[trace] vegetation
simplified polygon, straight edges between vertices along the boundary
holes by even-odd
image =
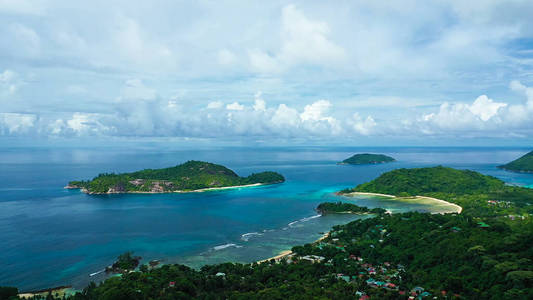
[[[105,270],[120,273],[124,272],[128,270],[132,270],[136,268],[139,264],[141,257],[136,257],[132,256],[133,252],[127,252],[122,254],[118,257],[116,262],[114,262],[110,269]]]
[[[284,181],[284,177],[280,174],[275,172],[265,172],[253,174],[247,177],[240,177],[233,171],[223,166],[206,162],[196,161],[189,161],[185,163],[174,167],[159,169],[147,169],[135,172],[118,174],[111,173],[101,174],[89,181],[70,181],[68,187],[71,188],[81,188],[88,193],[94,194],[111,193],[138,192],[158,192],[187,191],[208,188],[224,187],[253,184],[259,183],[264,184],[280,183]]]
[[[483,191],[490,191],[501,190],[505,185],[502,181],[494,177],[488,176],[469,170],[460,170],[440,166],[429,168],[397,169],[383,174],[376,179],[370,182],[364,183],[352,189],[345,190],[341,192],[368,192],[389,194],[399,196],[411,196],[422,195],[435,192],[456,194],[460,195]]]
[[[358,206],[354,204],[343,202],[338,202],[334,203],[328,202],[323,203],[319,204],[316,210],[321,214],[340,213],[372,213],[379,214],[387,212],[385,209],[379,208],[370,209],[365,207]]]
[[[15,287],[1,287],[0,285],[0,300],[15,299],[18,293],[18,289]]]
[[[373,299],[407,299],[411,295],[418,299],[533,299],[533,225],[532,218],[533,190],[505,185],[499,179],[473,172],[438,167],[419,169],[403,169],[386,173],[369,183],[358,186],[353,190],[401,195],[401,194],[434,196],[464,206],[463,214],[434,214],[413,212],[398,214],[379,214],[375,217],[362,219],[343,225],[334,227],[329,236],[319,242],[293,247],[292,254],[279,260],[272,260],[258,264],[237,264],[229,263],[205,266],[197,271],[182,265],[167,265],[157,268],[141,267],[139,272],[126,273],[121,277],[110,278],[99,285],[93,283],[70,299],[357,299],[366,295]],[[324,203],[318,206],[327,211],[372,211],[368,209],[341,203]]]
[[[343,160],[341,164],[350,164],[354,165],[365,164],[375,164],[382,163],[393,162],[396,160],[395,159],[389,156],[384,155],[380,154],[368,154],[364,153],[366,154],[356,154],[347,159]]]
[[[533,151],[530,152],[515,160],[511,162],[504,165],[498,167],[507,170],[518,172],[533,172]]]

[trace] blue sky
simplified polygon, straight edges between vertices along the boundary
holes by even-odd
[[[166,140],[251,144],[344,144],[348,145],[451,144],[527,145],[532,143],[533,118],[533,1],[339,1],[334,4],[326,1],[161,1],[146,3],[127,1],[46,1],[0,0],[0,141],[4,144],[16,141],[53,141]]]

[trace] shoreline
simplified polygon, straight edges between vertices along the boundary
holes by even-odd
[[[252,263],[257,263],[259,264],[265,262],[267,262],[273,259],[277,261],[281,260],[281,259],[293,254],[292,250],[283,250],[277,255],[266,259],[260,260],[254,262]],[[325,239],[329,237],[330,233],[329,231],[325,233],[320,237],[312,243],[314,244],[318,243]]]
[[[86,189],[77,187],[76,188],[67,186],[64,187],[64,189],[80,189],[84,193],[90,195],[99,195],[122,194],[160,194],[183,193],[198,193],[211,191],[215,191],[231,189],[243,188],[260,186],[276,184],[283,183],[281,182],[275,182],[271,183],[257,183],[244,185],[219,187],[205,188],[193,190],[187,190],[165,191],[160,192],[146,191],[133,191],[117,192],[95,193],[88,192]]]
[[[460,206],[454,203],[449,202],[444,200],[426,196],[418,196],[420,195],[409,197],[398,197],[393,195],[376,193],[362,192],[350,192],[352,193],[343,194],[343,196],[347,196],[348,197],[360,195],[374,196],[378,196],[396,199],[400,200],[409,198],[424,199],[429,200],[449,205],[456,208],[456,211],[450,213],[461,213],[463,208]]]

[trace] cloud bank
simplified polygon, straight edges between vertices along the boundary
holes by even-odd
[[[343,140],[354,144],[361,138],[435,137],[441,140],[460,140],[471,137],[506,138],[529,141],[532,133],[533,87],[533,3],[529,1],[389,1],[385,4],[374,1],[339,2],[334,6],[322,1],[295,1],[291,3],[256,1],[236,3],[223,1],[189,3],[170,1],[133,4],[129,1],[94,1],[90,4],[68,1],[21,1],[0,1],[0,137],[62,137],[81,138],[97,136],[138,137],[182,137],[220,139],[228,138],[257,139]]]

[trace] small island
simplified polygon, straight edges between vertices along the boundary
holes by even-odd
[[[270,171],[252,174],[246,177],[240,177],[233,171],[223,166],[207,162],[197,161],[189,161],[174,167],[159,169],[147,169],[135,172],[118,174],[110,173],[101,174],[91,180],[85,181],[72,181],[64,188],[71,189],[79,189],[88,194],[145,193],[194,192],[238,187],[251,186],[280,183],[285,181],[284,177],[278,173]]]
[[[392,162],[396,161],[395,159],[389,156],[381,154],[373,154],[365,153],[363,154],[356,154],[347,159],[346,159],[339,163],[340,164],[354,165],[373,164],[378,164]]]
[[[502,165],[498,166],[498,168],[510,171],[528,173],[533,173],[533,151],[530,152],[515,160],[504,165]]]
[[[326,202],[319,204],[316,209],[321,215],[330,214],[346,213],[355,214],[368,214],[366,213],[379,214],[386,213],[386,210],[382,208],[378,208],[370,209],[366,207],[357,206],[357,205],[340,201],[335,203],[333,202]]]
[[[110,266],[106,267],[105,271],[109,273],[116,273],[121,274],[126,273],[133,270],[138,266],[140,261],[142,258],[138,256],[133,256],[133,252],[127,252],[118,256],[117,260]]]

